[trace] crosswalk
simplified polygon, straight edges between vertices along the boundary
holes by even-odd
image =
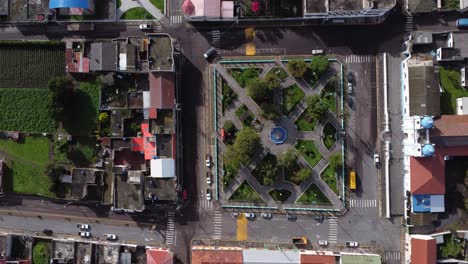
[[[410,32],[413,31],[413,17],[411,16],[406,16],[406,20],[405,29],[406,32]]]
[[[218,48],[220,47],[221,41],[221,32],[218,30],[212,30],[211,33],[212,43],[211,43],[213,47]]]
[[[172,24],[179,24],[183,22],[183,16],[181,15],[171,15],[170,18]]]
[[[201,199],[203,200],[190,200],[187,202],[187,206],[189,207],[196,208],[207,209],[211,209],[213,208],[213,204],[212,201],[209,201],[205,199]]]
[[[345,57],[345,62],[348,63],[368,63],[375,62],[376,58],[376,56],[374,55],[349,55]]]
[[[175,223],[174,219],[175,217],[175,213],[173,212],[168,212],[167,226],[166,229],[166,244],[169,245],[174,245],[175,243]]]
[[[213,224],[214,228],[213,239],[221,239],[222,237],[222,212],[220,211],[215,211],[214,215]]]
[[[330,217],[329,222],[330,223],[329,230],[329,235],[328,239],[329,243],[333,243],[335,244],[337,243],[338,229],[338,221],[337,217]]]
[[[356,208],[359,207],[377,207],[377,200],[375,199],[367,200],[369,199],[358,199],[360,200],[354,199],[350,199],[349,202],[349,206],[352,207]]]
[[[384,262],[387,264],[400,264],[401,262],[400,256],[400,252],[398,251],[385,251],[384,254]]]

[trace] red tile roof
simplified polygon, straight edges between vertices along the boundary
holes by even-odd
[[[141,128],[143,135],[143,144],[145,160],[150,160],[154,158],[157,154],[156,149],[156,142],[152,142],[148,140],[154,136],[149,132],[149,124],[147,123],[143,123],[141,124]]]
[[[173,254],[167,250],[165,249],[148,249],[146,250],[147,260],[147,264],[173,264]]]
[[[138,152],[142,152],[144,151],[143,144],[143,138],[139,138],[135,137],[136,138],[132,138],[132,151]]]
[[[447,147],[435,146],[435,155],[432,157],[424,157],[418,158],[410,157],[411,189],[412,194],[445,194],[445,163],[444,156],[468,156],[468,147]]]
[[[437,250],[436,247],[436,240],[434,239],[426,240],[428,239],[422,239],[414,238],[415,237],[411,238],[411,263],[414,264],[423,264],[436,263]]]
[[[434,127],[431,131],[431,136],[468,136],[468,115],[442,115],[439,119],[435,120]]]
[[[81,52],[75,52],[71,49],[66,49],[66,54],[65,52],[66,57],[66,61],[67,69],[68,72],[85,72],[85,73],[89,72],[89,58],[87,58],[83,57]]]
[[[150,87],[150,107],[160,109],[173,109],[174,107],[175,94],[174,81],[174,77],[173,73],[150,73],[149,81]]]
[[[335,260],[335,256],[323,255],[311,255],[301,254],[300,264],[335,264],[336,262]]]
[[[225,263],[234,264],[243,264],[243,255],[241,250],[198,250],[194,249],[196,250],[192,250],[192,259],[191,264],[221,264]]]

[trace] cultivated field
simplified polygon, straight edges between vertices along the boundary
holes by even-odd
[[[46,88],[49,80],[57,76],[65,75],[65,47],[63,43],[41,42],[0,42],[0,88]]]

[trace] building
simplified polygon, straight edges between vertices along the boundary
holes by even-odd
[[[375,24],[383,22],[394,7],[397,2],[392,0],[375,2],[351,0],[345,3],[341,0],[333,0],[329,1],[321,0],[304,0],[295,2],[287,1],[246,1],[218,0],[184,0],[182,7],[182,11],[190,22],[204,22],[208,21],[225,22],[283,20],[291,20],[306,21],[311,23],[324,24]]]
[[[94,7],[95,9],[94,2],[96,0],[49,0],[49,8],[55,10],[58,14],[63,15],[90,15],[94,14]]]
[[[406,85],[404,88],[404,112],[410,116],[422,116],[426,115],[433,116],[440,116],[440,99],[439,76],[438,67],[430,65],[421,65],[408,63],[408,66],[404,68],[406,78],[403,79]]]
[[[437,259],[437,254],[436,241],[433,237],[426,235],[411,235],[410,242],[411,240],[411,264],[419,264],[436,263]]]
[[[468,113],[468,97],[464,97],[460,98],[457,98],[456,102],[457,108],[457,115],[467,115]]]
[[[147,264],[172,264],[174,263],[173,259],[174,255],[172,251],[166,248],[147,248],[146,251]]]
[[[468,67],[464,67],[460,70],[461,84],[463,87],[467,87],[468,85],[468,78],[467,73],[468,75],[467,68]]]

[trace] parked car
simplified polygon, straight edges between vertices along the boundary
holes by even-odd
[[[359,246],[359,243],[355,241],[347,241],[346,244],[347,247],[351,247],[355,248]]]
[[[379,154],[375,153],[373,156],[374,161],[374,165],[377,167],[381,166],[380,165],[380,159]]]
[[[352,72],[348,72],[347,76],[348,78],[348,82],[354,83],[355,80],[354,75]]]
[[[325,216],[324,218],[324,216],[320,214],[321,215],[315,215],[314,218],[316,221],[320,222],[324,221]]]
[[[234,217],[238,217],[240,215],[239,212],[234,212],[233,215]]]
[[[49,229],[43,229],[43,231],[42,231],[45,235],[49,236],[53,235],[53,230]]]
[[[348,81],[348,93],[349,95],[353,95],[354,94],[354,90],[353,83]]]
[[[461,18],[456,21],[456,27],[459,29],[467,29],[468,27],[468,18]]]
[[[315,55],[323,54],[325,52],[321,49],[315,49],[317,50],[312,50],[312,54]]]
[[[207,178],[206,179],[207,184],[210,185],[211,185],[211,173],[209,172],[207,172],[206,175]]]
[[[318,242],[319,246],[328,246],[328,241],[324,240],[319,240]]]
[[[211,166],[211,156],[210,155],[206,155],[206,160],[205,161],[206,167],[210,168]]]
[[[207,50],[204,54],[204,58],[207,60],[208,60],[217,53],[216,49],[212,47],[211,48]]]
[[[261,217],[266,218],[264,219],[268,219],[272,218],[272,214],[270,213],[261,213]]]
[[[114,234],[105,234],[105,238],[108,240],[116,240],[119,238]]]
[[[244,213],[244,216],[249,219],[254,219],[255,217],[255,213]]]
[[[147,24],[140,24],[139,27],[142,31],[143,30],[151,29],[151,25]]]
[[[92,237],[91,236],[90,232],[85,231],[81,231],[79,233],[78,231],[78,235],[81,237],[86,238]]]
[[[208,201],[209,199],[209,202],[212,198],[211,193],[211,189],[207,189],[206,192],[206,196]]]
[[[78,224],[77,227],[82,230],[89,230],[89,225],[87,224]]]
[[[291,221],[293,221],[297,220],[297,216],[294,214],[287,214],[287,219]]]

